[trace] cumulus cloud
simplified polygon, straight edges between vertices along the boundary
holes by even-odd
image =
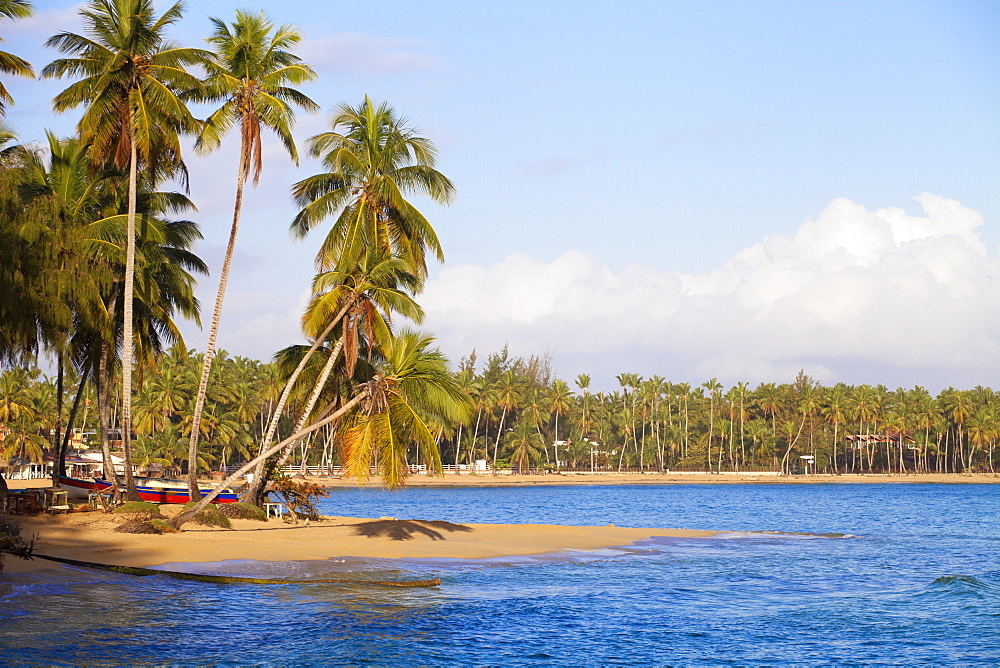
[[[704,273],[687,274],[635,264],[613,269],[595,257],[572,249],[549,263],[526,255],[515,255],[491,266],[446,267],[428,286],[422,300],[428,315],[426,325],[453,356],[495,350],[507,342],[521,355],[554,349],[557,369],[566,377],[585,372],[608,379],[623,371],[662,375],[675,380],[701,381],[714,376],[725,382],[787,382],[802,368],[825,383],[883,383],[887,385],[965,386],[994,383],[1000,362],[1000,258],[986,249],[977,231],[985,224],[982,215],[950,199],[926,193],[914,198],[924,214],[915,216],[895,207],[873,211],[847,199],[835,199],[817,218],[805,220],[793,235],[772,235]]]

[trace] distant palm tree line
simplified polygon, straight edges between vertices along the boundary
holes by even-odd
[[[84,33],[61,32],[46,42],[64,56],[44,67],[41,76],[71,80],[53,100],[54,111],[82,110],[75,138],[48,136],[46,148],[17,143],[12,130],[0,132],[0,356],[17,410],[0,416],[4,429],[37,436],[48,431],[61,461],[68,446],[70,430],[87,418],[95,422],[110,478],[109,433],[120,433],[126,461],[187,469],[193,490],[198,472],[238,459],[262,466],[269,456],[284,460],[302,443],[337,433],[347,463],[366,476],[371,463],[390,487],[402,482],[407,445],[422,448],[432,463],[437,461],[428,420],[463,420],[470,407],[430,337],[392,326],[396,313],[419,323],[423,314],[414,298],[424,286],[427,253],[443,261],[441,245],[430,223],[406,198],[418,193],[445,205],[455,196],[453,183],[434,168],[436,149],[387,104],[341,105],[328,130],[308,140],[310,154],[321,158],[325,171],[291,186],[300,210],[290,229],[301,238],[328,220],[333,222],[318,252],[314,296],[302,324],[313,345],[283,350],[276,365],[229,359],[216,353],[216,339],[247,179],[257,183],[262,169],[262,131],[274,132],[294,161],[299,157],[291,134],[295,107],[313,112],[319,106],[294,87],[316,76],[291,50],[300,40],[295,26],[273,24],[263,13],[239,11],[232,22],[212,18],[211,51],[185,47],[168,40],[166,31],[182,17],[182,2],[157,15],[151,0],[91,0],[80,10]],[[200,319],[194,289],[196,277],[208,269],[190,250],[200,235],[196,222],[171,219],[195,208],[185,195],[161,189],[168,181],[187,183],[179,137],[193,134],[197,152],[207,153],[218,147],[231,129],[240,135],[233,220],[204,355],[192,356],[181,340],[176,318]],[[43,352],[55,359],[53,407],[23,398],[48,384],[38,380],[33,361]],[[4,438],[3,453],[37,457],[39,438]],[[31,4],[23,0],[0,0],[0,20],[30,16]],[[0,51],[0,72],[31,77],[30,64]],[[204,121],[196,120],[187,106],[193,102],[221,105]],[[125,466],[128,495],[136,495],[130,467]],[[15,102],[0,85],[0,104]],[[191,383],[191,364],[200,366]]]
[[[837,384],[826,388],[801,371],[791,384],[763,383],[754,388],[743,381],[727,389],[714,378],[699,385],[671,382],[662,377],[623,373],[615,377],[620,389],[610,392],[591,392],[591,376],[582,373],[574,381],[575,390],[561,379],[552,378],[547,357],[513,358],[506,349],[490,355],[479,371],[475,353],[463,359],[457,377],[473,403],[476,414],[471,423],[454,428],[449,460],[458,463],[484,457],[497,464],[557,469],[619,471],[805,471],[833,473],[889,473],[994,471],[994,454],[1000,434],[1000,396],[981,385],[971,390],[946,389],[934,397],[923,387],[889,389],[883,386]]]
[[[864,385],[823,387],[801,372],[792,383],[737,384],[727,389],[713,378],[698,386],[624,373],[617,376],[619,391],[591,392],[589,375],[578,375],[573,387],[552,375],[546,357],[517,358],[504,350],[490,355],[479,371],[474,352],[451,375],[474,409],[459,420],[426,417],[440,462],[472,469],[476,460],[487,460],[490,470],[538,471],[805,471],[803,456],[812,456],[809,471],[828,473],[994,472],[994,455],[1000,435],[1000,399],[990,388],[979,387],[969,390],[947,389],[934,396],[921,386],[910,389]],[[251,458],[261,440],[291,370],[303,354],[301,347],[290,347],[268,364],[219,352],[201,427],[200,471],[220,469]],[[177,345],[159,356],[134,400],[135,464],[177,472],[184,468],[202,357]],[[50,444],[37,436],[53,433],[56,389],[54,379],[20,368],[0,374],[0,422],[12,430],[3,443],[3,455],[36,458]],[[329,469],[352,464],[345,456],[345,432],[329,425],[299,442],[285,457],[296,465]],[[290,435],[321,370],[318,363],[305,366],[306,381],[290,394],[278,420],[277,433]],[[83,398],[84,413],[74,421],[78,429],[97,432],[96,397],[91,384]],[[429,460],[412,442],[399,462],[407,467]]]

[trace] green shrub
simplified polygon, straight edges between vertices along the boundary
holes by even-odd
[[[232,528],[229,518],[225,515],[214,505],[209,505],[194,515],[192,521],[197,524],[205,526],[213,526],[228,529]]]
[[[131,501],[124,504],[113,509],[113,514],[126,515],[144,515],[150,518],[161,518],[159,506],[155,503],[143,501]]]
[[[115,532],[133,534],[159,534],[163,533],[158,526],[153,524],[154,520],[145,519],[141,519],[137,516],[122,523],[114,529]]]
[[[243,519],[259,521],[266,521],[267,517],[263,509],[255,505],[248,503],[239,502],[237,503],[218,504],[217,507],[220,512],[227,517],[233,519]]]

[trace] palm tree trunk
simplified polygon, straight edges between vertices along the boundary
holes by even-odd
[[[782,473],[785,473],[786,462],[787,462],[790,452],[797,442],[802,432],[805,422],[805,415],[803,418],[795,437],[789,444],[785,452],[781,462],[781,469]]]
[[[473,466],[473,458],[475,453],[477,438],[478,440],[478,430],[479,428],[483,410],[481,405],[480,405],[477,412],[477,418],[469,450],[469,463],[470,473],[475,474]],[[487,451],[488,449],[488,441],[487,443]]]
[[[463,424],[459,424],[458,432],[455,443],[455,451],[454,462],[456,473],[458,472],[460,451],[461,443],[461,438],[463,430]]]
[[[306,423],[308,417],[313,410],[323,389],[344,346],[344,336],[341,336],[331,353],[322,371],[315,384],[312,392],[294,428],[293,433],[301,431]],[[295,443],[293,442],[280,455],[277,465],[278,469],[287,462]]]
[[[55,443],[51,444],[61,452],[62,430],[63,397],[64,387],[64,358],[61,346],[57,353],[56,413],[55,429],[56,433]],[[54,470],[54,475],[65,475],[65,462],[64,455],[60,463],[57,461]],[[53,481],[54,486],[58,486],[58,478]]]
[[[558,434],[559,414],[558,409],[555,412],[555,434],[553,443],[554,451],[554,465],[556,470],[559,470],[558,449],[558,444],[559,438]]]
[[[260,461],[264,461],[268,458],[286,447],[289,443],[293,443],[319,429],[340,419],[368,396],[366,389],[362,389],[357,395],[332,414],[316,422],[300,432],[296,433],[260,454],[254,459],[247,463],[219,484],[202,498],[198,503],[186,511],[180,514],[170,521],[171,526],[178,528],[189,520],[215,499],[220,493],[254,468]]]
[[[122,357],[122,413],[120,421],[124,454],[124,471],[126,487],[126,498],[131,501],[140,501],[132,474],[131,457],[131,408],[133,349],[133,311],[136,240],[137,159],[137,150],[133,135],[130,139],[131,153],[129,176],[126,257],[124,285]]]
[[[498,453],[499,442],[503,431],[503,425],[507,410],[506,406],[502,410],[502,415],[498,430],[494,451],[493,462],[493,475],[497,475],[497,468],[496,464]]]
[[[834,427],[833,450],[833,455],[834,473],[839,475],[839,469],[837,461],[837,452],[838,430],[838,426],[839,424],[837,420],[834,420]]]
[[[101,343],[98,371],[96,382],[98,409],[98,417],[103,465],[103,475],[105,480],[114,485],[113,489],[117,490],[116,478],[111,457],[109,440],[110,420],[110,409],[108,361],[110,350],[110,345],[106,341]]]
[[[264,436],[259,447],[258,454],[264,451],[273,438],[283,411],[294,386],[311,357],[340,320],[344,317],[354,301],[349,299],[347,303],[331,321],[323,332],[314,341],[309,350],[288,379],[277,404],[273,410]],[[254,471],[253,478],[245,498],[254,499],[259,496],[264,483],[262,479],[266,460],[261,460]]]
[[[79,386],[67,421],[66,430],[59,448],[59,458],[57,471],[57,475],[62,476],[66,476],[66,470],[65,461],[68,451],[68,447],[71,436],[72,428],[90,372],[90,365],[86,364],[83,369]]]
[[[193,417],[188,456],[189,467],[188,480],[190,498],[196,498],[200,493],[197,474],[197,455],[200,426],[215,349],[224,298],[239,226],[245,179],[245,150],[241,154],[232,224],[226,252],[220,275],[219,284],[205,351]]]

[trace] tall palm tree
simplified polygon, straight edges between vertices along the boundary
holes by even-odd
[[[707,471],[711,474],[711,452],[714,424],[715,402],[719,391],[722,387],[722,384],[718,382],[717,378],[713,377],[700,386],[708,390],[709,394],[709,431],[707,445]],[[721,445],[720,447],[720,455],[721,453]]]
[[[263,12],[255,14],[238,11],[232,26],[217,18],[210,19],[216,29],[207,41],[215,48],[216,56],[210,63],[204,96],[210,100],[223,100],[222,106],[207,119],[195,145],[196,150],[207,152],[219,147],[224,134],[235,125],[239,126],[241,140],[233,219],[208,335],[194,411],[189,454],[189,489],[192,495],[198,493],[196,462],[199,433],[198,424],[201,419],[226,288],[240,220],[245,182],[252,173],[254,186],[258,183],[262,165],[262,128],[268,128],[276,134],[294,162],[298,165],[298,154],[291,133],[294,122],[292,104],[308,111],[318,110],[318,105],[305,95],[291,87],[315,79],[315,72],[288,50],[301,40],[295,27],[284,25],[276,28]]]
[[[826,405],[823,411],[824,418],[829,423],[833,425],[834,431],[833,438],[832,461],[834,472],[840,474],[837,458],[838,457],[837,448],[839,440],[839,430],[840,424],[844,422],[846,418],[846,405],[847,401],[846,392],[846,386],[839,384],[827,391],[826,401]]]
[[[555,416],[554,455],[555,460],[554,464],[557,470],[559,469],[558,449],[559,435],[559,417],[569,411],[572,404],[572,391],[566,382],[560,379],[555,379],[549,391],[549,408]]]
[[[579,374],[574,382],[579,387],[583,394],[582,403],[582,418],[580,426],[581,434],[581,442],[586,442],[590,454],[591,466],[592,473],[594,469],[594,454],[593,445],[589,442],[588,429],[589,424],[588,417],[588,406],[589,390],[591,379],[588,374]]]
[[[59,113],[82,105],[87,108],[77,126],[81,139],[90,144],[95,163],[111,162],[120,168],[128,168],[128,201],[125,274],[123,285],[122,432],[125,448],[129,447],[131,435],[131,403],[133,363],[133,302],[135,286],[136,224],[138,170],[140,160],[151,175],[162,175],[173,170],[171,163],[183,172],[179,134],[196,132],[198,124],[183,101],[181,92],[200,89],[200,80],[184,68],[207,61],[206,51],[182,47],[166,39],[165,30],[182,16],[183,4],[178,1],[157,18],[152,0],[90,0],[81,14],[87,35],[64,32],[51,37],[45,44],[73,57],[57,59],[44,68],[42,76],[47,78],[82,77],[53,98],[53,107]]]
[[[27,61],[17,56],[4,51],[0,51],[0,72],[17,76],[33,78],[34,74],[32,67]],[[33,10],[32,4],[26,0],[0,0],[0,17],[9,19],[26,18],[30,16]],[[4,117],[6,104],[13,104],[13,99],[4,85],[0,81],[0,119]],[[0,42],[4,41],[0,37]]]
[[[493,474],[497,474],[496,464],[500,442],[503,436],[505,423],[508,413],[517,407],[523,396],[523,390],[519,379],[513,370],[506,370],[501,376],[495,397],[497,405],[502,411],[494,446],[493,465]]]
[[[327,172],[304,179],[293,186],[293,196],[301,209],[292,222],[291,232],[301,239],[327,217],[336,218],[316,257],[319,269],[331,269],[340,264],[349,266],[372,245],[409,262],[415,274],[423,280],[427,275],[426,256],[428,249],[441,262],[444,258],[439,239],[428,221],[406,197],[410,195],[424,195],[439,203],[448,204],[456,194],[452,182],[435,168],[436,150],[432,142],[407,125],[406,119],[397,117],[394,109],[384,102],[376,106],[368,96],[358,108],[343,104],[332,122],[332,130],[309,138],[310,154],[321,159]]]

